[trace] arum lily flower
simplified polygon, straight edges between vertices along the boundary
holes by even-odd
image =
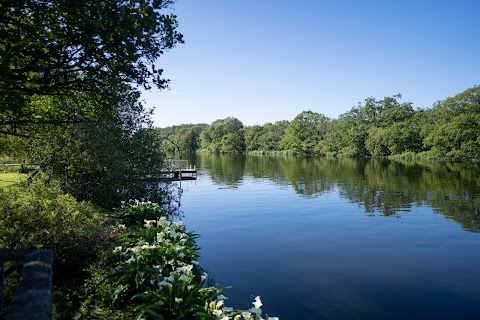
[[[188,282],[190,279],[187,275],[183,274],[179,277],[179,280],[184,282]]]
[[[156,220],[144,220],[145,224],[146,229],[147,228],[150,228],[152,224],[156,222]]]
[[[220,310],[212,310],[213,315],[218,316],[222,315],[222,311]]]
[[[252,303],[256,309],[258,309],[263,305],[261,301],[260,296],[258,296],[255,299],[254,303],[253,301]]]
[[[252,319],[252,314],[250,312],[244,311],[246,312],[242,312],[241,314],[245,320],[249,320]]]

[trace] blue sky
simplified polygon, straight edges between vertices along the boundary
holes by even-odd
[[[147,107],[155,107],[154,125],[160,127],[189,123],[210,123],[233,115],[246,125],[262,124],[283,120],[291,120],[302,111],[310,110],[335,118],[369,97],[381,98],[399,93],[416,108],[429,108],[436,100],[442,100],[480,83],[479,0],[404,0],[400,1],[386,0],[298,0],[294,1],[274,0],[178,0],[173,11],[178,17],[180,32],[184,33],[185,43],[165,53],[156,64],[163,69],[165,77],[171,80],[170,90],[153,90],[143,95]]]

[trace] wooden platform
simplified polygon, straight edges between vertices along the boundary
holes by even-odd
[[[172,181],[193,180],[197,180],[197,171],[196,166],[189,165],[187,160],[175,160],[169,159],[165,160],[165,164],[161,172],[163,179]]]

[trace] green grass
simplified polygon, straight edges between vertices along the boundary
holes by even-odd
[[[28,178],[28,174],[25,174],[17,172],[6,172],[4,173],[0,172],[0,188],[10,187],[11,186],[19,183],[26,180]]]

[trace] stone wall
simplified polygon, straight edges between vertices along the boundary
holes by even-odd
[[[48,320],[52,318],[52,280],[53,272],[52,268],[53,262],[53,252],[49,250],[24,250],[0,249],[0,262],[2,265],[2,280],[1,287],[3,291],[3,263],[10,260],[19,261],[24,261],[23,268],[16,291],[11,303],[7,319],[12,320],[26,319],[39,320]]]

